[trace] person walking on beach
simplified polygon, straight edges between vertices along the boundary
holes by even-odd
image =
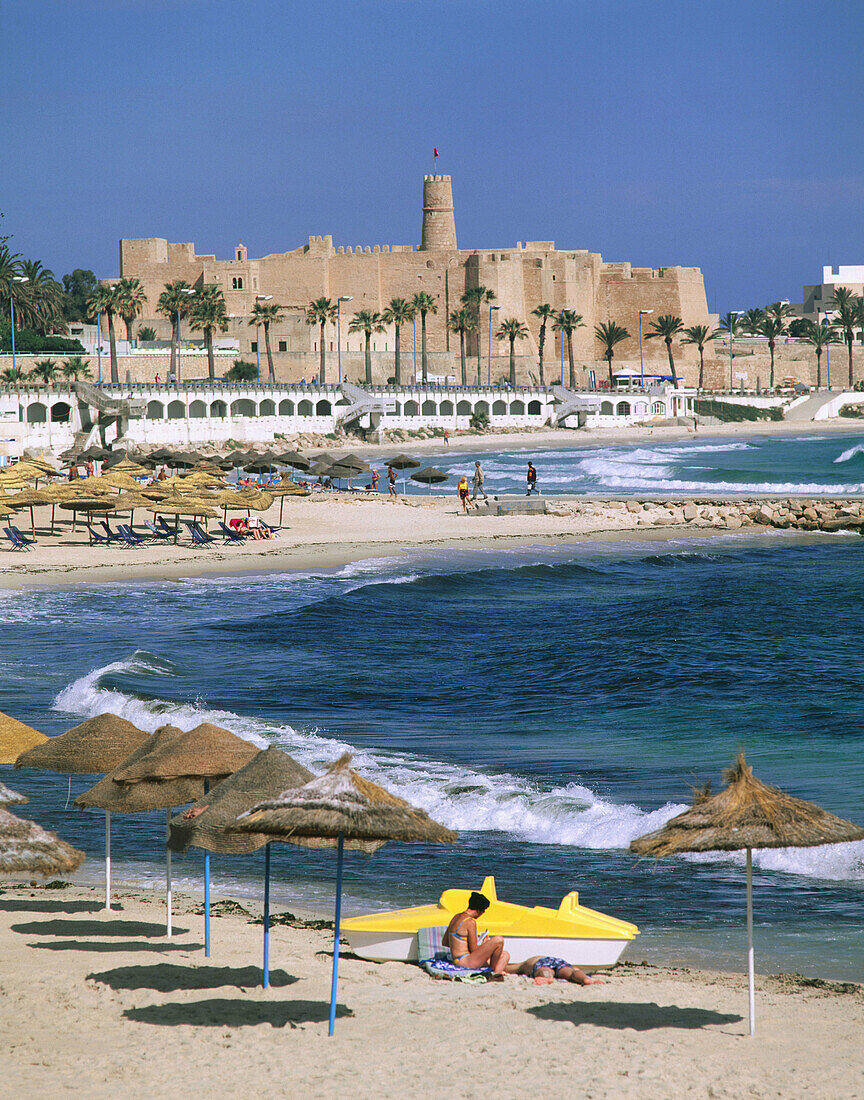
[[[387,470],[387,474],[389,486],[389,496],[396,498],[398,496],[396,488],[397,474],[394,468],[388,465]]]
[[[371,482],[370,489],[376,492],[379,490],[380,480],[380,476],[376,468],[371,471]]]
[[[526,495],[530,496],[532,492],[538,493],[536,486],[537,473],[535,467],[529,461],[527,473],[527,490]]]
[[[470,491],[467,476],[463,474],[457,486],[457,495],[459,500],[466,515],[468,513],[470,505]]]
[[[475,461],[475,470],[473,478],[473,487],[472,500],[477,501],[478,494],[483,496],[484,501],[488,501],[488,496],[485,491],[484,486],[484,482],[485,476],[480,461]]]
[[[449,447],[449,433],[447,429],[444,429],[443,434],[443,438],[445,447]]]

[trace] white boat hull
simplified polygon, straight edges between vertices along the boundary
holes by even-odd
[[[567,938],[543,937],[521,937],[505,935],[505,946],[510,955],[512,963],[518,964],[533,956],[555,956],[583,969],[600,969],[614,966],[630,941],[626,939]],[[417,933],[367,932],[343,929],[342,935],[353,952],[362,958],[374,961],[418,961]]]

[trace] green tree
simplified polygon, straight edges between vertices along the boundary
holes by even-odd
[[[92,377],[92,373],[89,366],[89,361],[82,356],[76,354],[63,362],[62,367],[62,373],[65,378],[69,380],[88,379]]]
[[[365,380],[367,385],[372,385],[371,337],[373,332],[380,333],[384,331],[384,326],[380,313],[367,309],[357,311],[353,316],[349,325],[349,333],[364,333],[365,339]]]
[[[847,347],[848,357],[848,389],[852,389],[854,384],[853,367],[853,356],[854,332],[858,319],[858,300],[850,289],[843,287],[835,287],[833,298],[830,303],[834,316],[832,320],[833,327],[843,333],[843,337]]]
[[[10,290],[15,301],[17,311],[17,304],[21,296],[21,284],[14,281],[21,276],[21,254],[13,253],[5,243],[0,243],[0,314],[9,317]],[[17,316],[16,323],[20,326]]]
[[[819,324],[809,321],[808,326],[803,332],[802,339],[813,347],[816,355],[817,371],[817,389],[821,389],[822,384],[821,373],[821,359],[823,351],[829,344],[837,341],[837,336],[828,324]]]
[[[52,271],[44,268],[40,261],[30,260],[22,260],[21,265],[21,273],[28,281],[23,284],[22,323],[42,335],[50,333],[62,318],[62,288],[55,278]]]
[[[765,317],[770,317],[774,319],[785,323],[789,317],[793,315],[793,311],[788,302],[778,301],[767,305],[763,313]],[[788,328],[788,325],[784,327]]]
[[[685,330],[681,318],[673,315],[662,315],[652,322],[651,328],[645,333],[645,339],[661,338],[666,345],[668,362],[672,379],[673,387],[677,387],[678,383],[672,349],[673,338]]]
[[[276,380],[270,340],[270,325],[278,322],[283,317],[284,309],[279,303],[256,300],[249,322],[249,326],[262,326],[264,330],[266,351],[268,363],[269,381],[273,384]]]
[[[711,335],[709,327],[698,323],[683,330],[682,344],[696,345],[698,350],[700,363],[698,387],[701,391],[704,387],[704,354],[705,344],[711,340]]]
[[[614,349],[617,344],[630,337],[628,330],[612,321],[606,321],[595,325],[594,332],[595,337],[603,346],[603,357],[607,360],[610,389],[614,384],[612,369],[612,363],[614,356]]]
[[[119,383],[119,379],[114,318],[118,312],[119,302],[116,284],[100,284],[88,302],[88,316],[91,320],[103,315],[107,318],[109,339],[111,383],[115,384]]]
[[[325,325],[336,321],[338,308],[329,297],[321,297],[311,302],[306,311],[306,320],[309,325],[319,325],[320,334],[319,345],[320,364],[319,369],[319,383],[325,384],[326,376]]]
[[[63,297],[63,313],[66,321],[84,321],[88,319],[87,308],[87,302],[93,295],[97,287],[98,283],[94,272],[88,269],[76,269],[62,277]]]
[[[415,293],[412,303],[415,314],[419,312],[421,319],[421,359],[422,381],[426,382],[428,376],[426,314],[436,315],[438,311],[435,297],[426,292]]]
[[[213,285],[208,285],[199,289],[193,298],[190,313],[190,323],[193,331],[203,331],[208,360],[208,376],[211,381],[215,380],[215,360],[213,346],[213,336],[216,331],[226,332],[228,328],[228,318],[225,300],[220,287]]]
[[[40,380],[47,384],[53,382],[57,377],[60,370],[57,364],[53,359],[48,358],[46,359],[38,360],[30,372],[28,377]]]
[[[394,326],[395,336],[395,375],[396,385],[402,385],[401,370],[400,331],[402,326],[412,321],[415,315],[414,305],[405,299],[396,297],[392,299],[382,314],[382,318],[385,324]]]
[[[21,366],[16,365],[14,368],[10,366],[0,371],[0,380],[6,383],[20,383],[26,379],[26,373]]]
[[[461,301],[464,307],[471,311],[474,320],[474,324],[471,330],[476,333],[477,371],[477,384],[479,388],[482,384],[481,349],[481,309],[495,300],[495,295],[493,291],[483,286],[477,286],[466,290],[461,297]]]
[[[557,314],[553,325],[554,329],[562,333],[562,338],[566,337],[568,350],[569,376],[569,389],[576,390],[575,367],[573,355],[572,338],[574,330],[583,326],[582,316],[571,309],[563,309]]]
[[[138,330],[137,337],[138,342],[152,342],[157,340],[157,334],[155,329],[150,326],[140,326]]]
[[[787,327],[784,320],[776,316],[767,314],[759,327],[758,334],[762,336],[767,340],[770,356],[770,369],[769,388],[774,389],[775,355],[776,340],[787,332]]]
[[[241,359],[236,359],[225,375],[226,380],[234,382],[247,382],[257,380],[258,371],[256,363],[245,361]]]
[[[752,335],[758,335],[760,325],[765,317],[765,310],[757,308],[752,308],[740,315],[739,322],[740,332]]]
[[[515,389],[516,383],[515,340],[528,337],[529,332],[526,326],[518,319],[510,318],[502,321],[495,335],[498,340],[509,339],[509,359],[510,385]]]
[[[132,342],[133,338],[133,326],[138,316],[142,313],[147,297],[139,278],[129,277],[131,278],[123,278],[116,284],[119,304],[118,312],[125,322],[126,327],[127,341]]]
[[[467,306],[463,308],[451,311],[447,321],[447,326],[450,331],[460,334],[461,385],[467,388],[466,334],[474,330],[476,323],[474,314]]]
[[[170,360],[169,367],[169,378],[176,378],[178,357],[180,326],[180,320],[190,312],[192,295],[188,292],[192,289],[185,280],[174,280],[165,285],[156,305],[157,312],[169,320],[172,327]]]
[[[540,320],[540,325],[538,345],[538,359],[539,381],[540,387],[545,386],[544,359],[544,351],[547,325],[550,320],[554,320],[556,314],[553,306],[548,303],[543,303],[532,311],[532,315],[536,317]]]

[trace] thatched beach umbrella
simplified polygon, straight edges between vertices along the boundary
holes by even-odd
[[[21,754],[34,747],[46,742],[50,739],[43,733],[0,711],[0,765],[14,764]]]
[[[63,841],[55,834],[44,829],[35,822],[19,818],[0,806],[0,873],[11,873],[24,871],[41,875],[49,875],[74,872],[84,859],[86,855]]]
[[[429,486],[443,483],[449,480],[450,475],[439,469],[430,466],[419,470],[411,475],[411,480]]]
[[[49,739],[20,754],[15,762],[15,768],[28,767],[70,775],[76,774],[97,774],[110,772],[147,739],[148,734],[124,719],[111,713],[104,713],[88,719],[61,735]],[[111,909],[111,835],[110,810],[105,810],[105,909]]]
[[[227,730],[209,723],[202,724],[178,737],[163,742],[136,760],[127,761],[115,770],[112,778],[121,784],[130,785],[145,781],[160,783],[188,779],[203,780],[203,794],[208,794],[210,786],[228,777],[245,765],[260,752],[258,747]],[[210,852],[205,850],[205,956],[210,956]]]
[[[425,843],[455,843],[458,834],[431,820],[426,813],[358,775],[349,767],[351,756],[346,753],[322,776],[298,788],[284,791],[278,799],[262,802],[238,818],[234,827],[243,832],[264,833],[273,839],[295,844],[310,840],[324,840],[337,846],[337,865],[334,944],[329,1033],[334,1032],[338,973],[343,855],[345,845],[371,852],[389,841]]]
[[[263,988],[269,987],[269,948],[270,838],[264,834],[242,833],[231,828],[238,816],[267,798],[277,798],[285,789],[302,786],[314,777],[309,771],[280,749],[271,746],[256,755],[248,764],[220,783],[206,796],[170,822],[168,847],[184,853],[190,846],[203,848],[213,853],[236,855],[248,854],[265,845]]]
[[[743,752],[739,752],[735,765],[723,773],[727,787],[713,796],[708,787],[697,793],[691,808],[674,817],[661,828],[634,840],[629,847],[639,855],[658,858],[678,853],[746,850],[749,1016],[750,1035],[755,1031],[754,957],[752,933],[752,850],[766,848],[809,847],[864,839],[864,828],[833,815],[813,803],[793,797],[756,779],[746,762]]]

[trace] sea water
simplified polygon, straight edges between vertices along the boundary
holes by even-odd
[[[350,750],[359,770],[460,832],[457,847],[389,844],[372,857],[348,854],[345,875],[346,913],[430,902],[447,886],[477,887],[494,873],[500,896],[519,903],[553,905],[574,888],[587,905],[637,923],[642,931],[628,958],[740,969],[745,961],[743,856],[736,854],[640,861],[627,850],[631,839],[659,826],[689,803],[693,786],[718,776],[742,746],[760,778],[864,823],[861,698],[864,677],[864,543],[847,534],[810,546],[781,533],[756,537],[730,533],[710,538],[438,553],[414,552],[331,570],[7,592],[0,599],[0,708],[53,735],[100,711],[115,711],[149,731],[168,721],[187,728],[208,719],[260,744],[280,746],[314,771]],[[864,979],[864,843],[756,853],[754,886],[757,959],[761,971],[796,970],[838,978]],[[70,801],[94,780],[0,767],[0,779],[31,796],[25,811],[89,853],[81,875],[100,881],[104,823],[101,812],[76,810]],[[113,854],[118,879],[157,886],[163,878],[165,814],[114,815]],[[334,854],[273,844],[275,897],[286,904],[332,910]],[[260,897],[263,852],[246,857],[213,856],[214,890]],[[202,857],[195,849],[174,862],[177,889],[201,890]]]

